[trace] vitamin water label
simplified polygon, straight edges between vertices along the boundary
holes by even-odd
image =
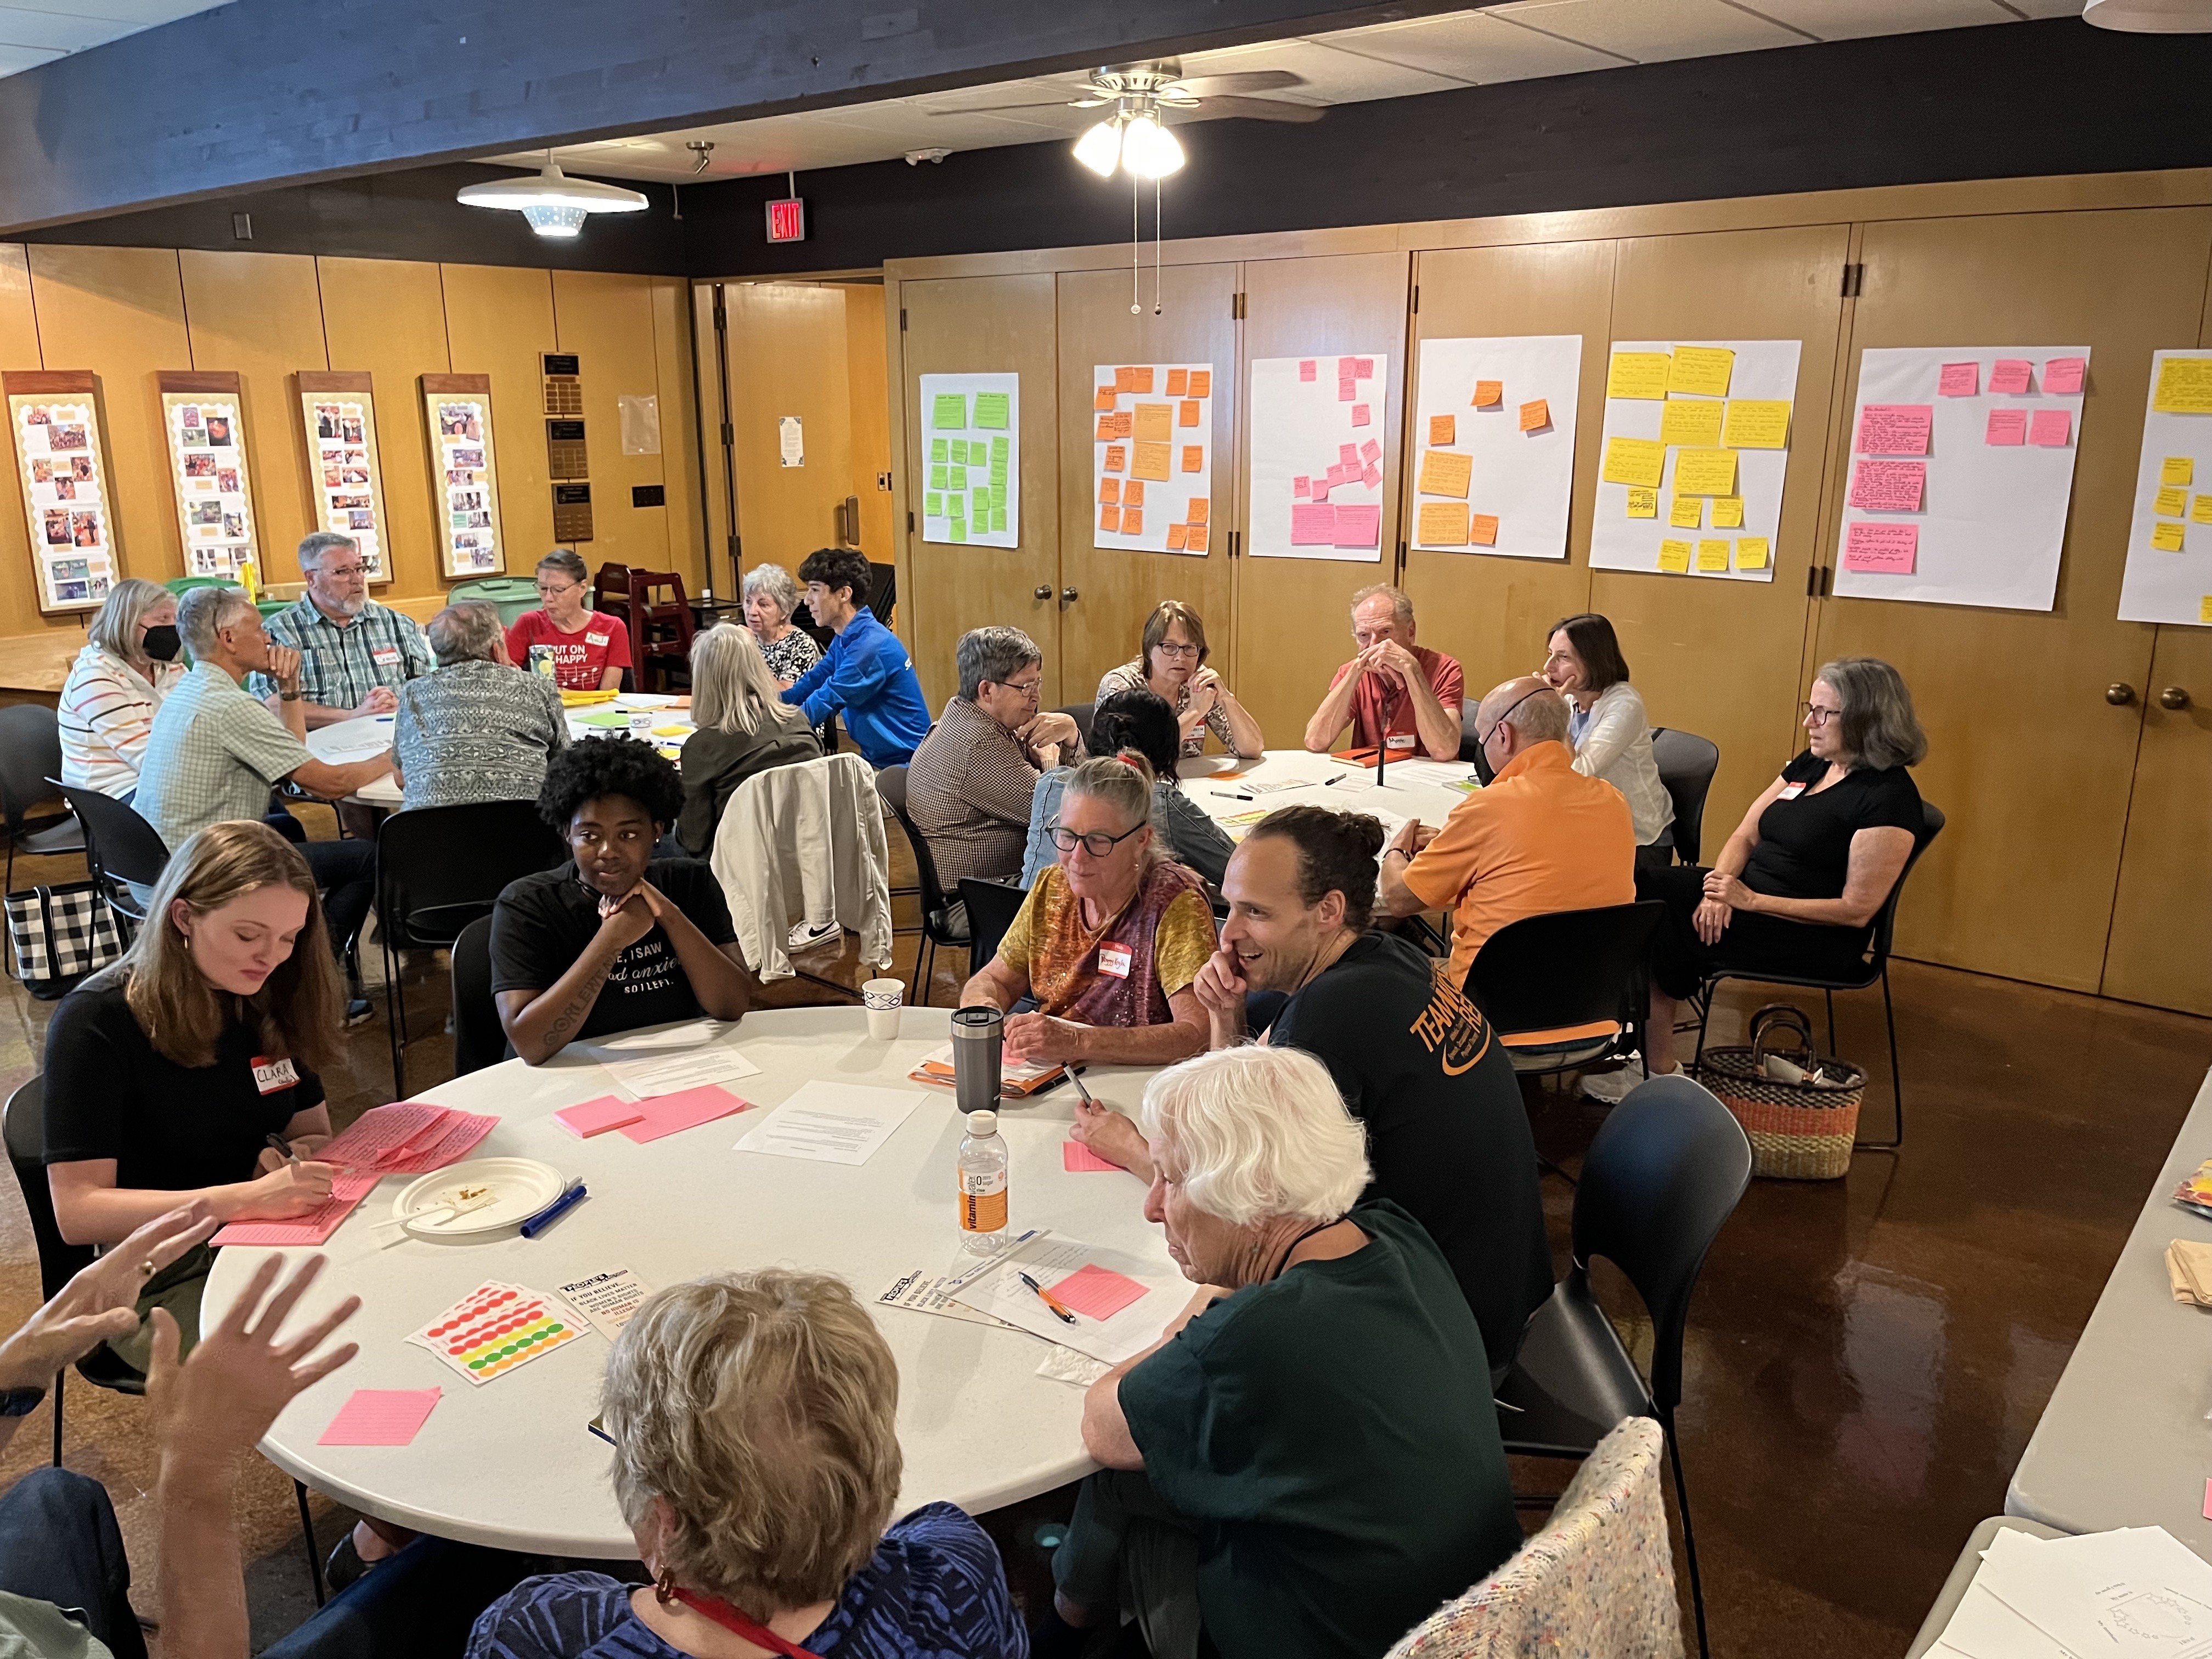
[[[1007,1224],[1007,1174],[1004,1170],[988,1174],[962,1174],[957,1176],[960,1225],[963,1231],[986,1233],[1003,1231]]]

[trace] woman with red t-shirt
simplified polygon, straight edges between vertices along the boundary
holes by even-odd
[[[581,558],[571,551],[557,550],[547,555],[537,566],[536,582],[543,609],[521,615],[507,631],[508,657],[518,667],[531,667],[530,647],[544,644],[553,650],[557,684],[565,690],[618,690],[623,672],[632,665],[626,625],[619,617],[586,609],[587,568]]]

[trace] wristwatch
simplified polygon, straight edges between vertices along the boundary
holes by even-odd
[[[0,1418],[20,1418],[29,1415],[45,1399],[47,1390],[43,1387],[22,1387],[0,1392]]]
[[[297,690],[285,691],[280,690],[279,695],[281,701],[288,702],[300,701],[302,694]]]

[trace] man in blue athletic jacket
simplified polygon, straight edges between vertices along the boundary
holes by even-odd
[[[931,722],[907,647],[868,609],[872,573],[865,555],[857,550],[823,548],[807,555],[799,569],[814,620],[831,629],[836,636],[820,662],[781,695],[784,703],[802,704],[809,723],[820,727],[832,713],[842,711],[846,727],[866,761],[878,769],[908,762],[930,730]]]

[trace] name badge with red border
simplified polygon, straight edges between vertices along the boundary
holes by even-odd
[[[396,645],[373,648],[370,653],[373,663],[380,667],[391,667],[398,665],[402,659],[401,651]]]
[[[1103,975],[1126,981],[1131,970],[1133,954],[1128,947],[1115,945],[1102,945],[1098,949],[1099,969]]]
[[[1802,781],[1793,781],[1785,785],[1779,793],[1778,799],[1784,800],[1795,799],[1802,794],[1807,786]]]
[[[296,1086],[300,1080],[295,1064],[289,1057],[273,1060],[256,1055],[251,1061],[252,1074],[258,1092],[264,1096]]]

